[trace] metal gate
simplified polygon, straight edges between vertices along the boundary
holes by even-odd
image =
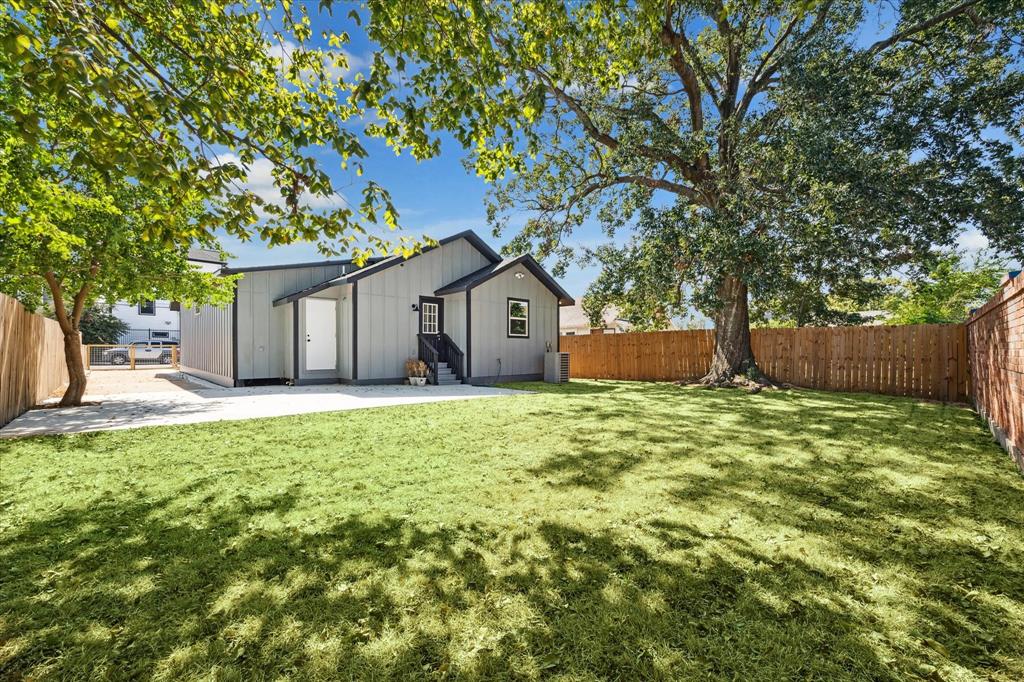
[[[136,341],[131,343],[121,344],[89,344],[83,346],[86,369],[135,369],[145,367],[179,367],[179,349],[177,344],[172,342]]]

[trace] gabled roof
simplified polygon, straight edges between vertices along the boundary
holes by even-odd
[[[493,263],[501,262],[501,258],[491,247],[472,230],[467,230],[442,239],[438,241],[438,246],[445,245],[464,238],[479,251],[485,258]],[[408,259],[398,256],[393,256],[386,258],[375,264],[361,269],[347,276],[347,282],[353,282],[409,260],[432,250],[437,247],[427,247]]]
[[[225,265],[225,262],[221,256],[219,251],[209,249],[195,248],[189,248],[187,258],[190,261],[214,264]]]
[[[515,266],[521,265],[528,270],[558,298],[560,306],[569,306],[574,305],[575,301],[543,268],[529,253],[524,255],[492,264],[454,281],[436,290],[433,294],[440,296],[470,290]]]
[[[295,263],[259,266],[239,267],[233,267],[229,266],[221,269],[221,274],[233,274],[250,272],[280,270],[285,269],[299,269],[306,268],[345,265],[351,265],[355,262],[351,259],[333,259],[331,260],[325,260]],[[379,257],[368,258],[368,263],[373,264],[380,262],[385,259]]]
[[[276,299],[273,303],[274,306],[284,305],[331,287],[351,283],[363,278],[404,262],[430,251],[438,247],[428,247],[407,259],[400,256],[370,259],[370,264],[350,273],[337,276],[301,290]],[[497,263],[501,261],[500,257],[487,243],[471,230],[467,230],[438,240],[438,246],[449,244],[463,238],[477,249],[485,258],[493,263]],[[263,269],[298,267],[317,265],[350,264],[354,261],[348,260],[294,265],[272,266]],[[242,270],[230,270],[236,272]]]

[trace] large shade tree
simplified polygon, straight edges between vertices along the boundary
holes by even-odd
[[[948,245],[966,228],[979,228],[998,249],[1020,252],[1024,217],[1020,125],[1024,94],[1021,64],[1022,5],[1019,0],[917,0],[874,4],[853,0],[662,0],[518,1],[429,0],[413,3],[367,0],[369,33],[385,50],[356,94],[381,112],[383,133],[422,152],[430,150],[430,130],[447,129],[469,150],[476,171],[495,184],[490,215],[498,231],[525,211],[529,217],[509,248],[532,247],[541,257],[574,258],[572,231],[596,216],[608,234],[633,229],[626,248],[607,247],[598,255],[619,279],[620,307],[649,307],[650,316],[671,314],[682,285],[691,287],[693,301],[713,315],[717,342],[706,384],[726,384],[742,376],[760,379],[750,345],[748,301],[811,283],[818,294],[925,259],[935,245]]]

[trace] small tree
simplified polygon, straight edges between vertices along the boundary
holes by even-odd
[[[886,320],[886,324],[939,324],[960,323],[966,321],[971,308],[980,307],[995,294],[1006,271],[1005,261],[979,254],[971,265],[966,265],[961,254],[949,253],[942,256],[934,267],[924,276],[893,281],[891,293],[882,301],[882,308],[891,314]]]
[[[110,179],[90,174],[57,185],[41,177],[25,191],[30,200],[22,209],[35,219],[25,221],[9,219],[0,235],[0,290],[15,293],[47,288],[52,298],[53,314],[64,334],[64,352],[70,380],[60,404],[64,406],[80,405],[87,381],[81,351],[82,319],[90,305],[99,298],[107,300],[158,298],[225,304],[231,300],[235,278],[203,273],[187,261],[189,242],[180,239],[191,232],[190,222],[200,210],[194,202],[179,203],[124,179],[114,185]]]
[[[81,333],[82,344],[110,344],[119,343],[122,335],[129,330],[129,325],[113,314],[109,305],[105,306],[94,303],[84,310],[80,320],[79,325]]]

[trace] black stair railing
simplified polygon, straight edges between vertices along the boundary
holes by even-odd
[[[418,334],[418,359],[426,363],[428,368],[428,381],[436,385],[438,382],[438,363],[441,362],[439,350],[436,348],[429,338],[422,334]]]
[[[464,353],[447,334],[442,334],[441,339],[441,345],[442,349],[441,353],[443,362],[447,362],[459,382],[463,381],[465,377],[464,366]]]
[[[431,383],[436,385],[438,381],[438,367],[440,363],[446,363],[453,373],[458,381],[462,382],[465,378],[465,354],[446,333],[439,336],[418,334],[418,358],[426,363],[428,367],[428,376]]]

